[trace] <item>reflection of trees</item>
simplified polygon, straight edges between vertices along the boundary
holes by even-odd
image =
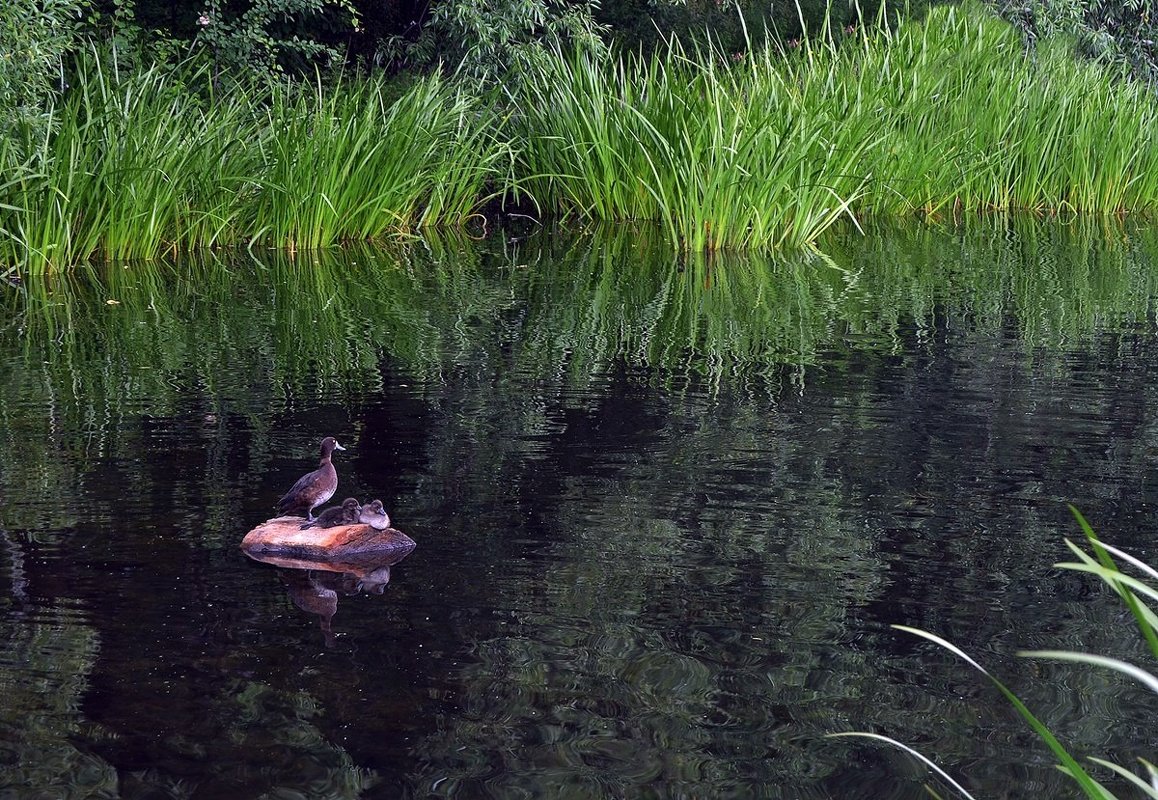
[[[379,780],[322,733],[320,705],[310,693],[248,677],[249,648],[236,643],[239,616],[269,600],[259,595],[222,615],[214,566],[196,551],[180,556],[183,545],[134,536],[137,546],[126,548],[108,540],[131,533],[99,518],[85,525],[82,532],[22,531],[14,558],[24,562],[0,567],[0,577],[26,581],[14,603],[4,608],[0,654],[0,754],[6,767],[0,772],[0,795],[7,797],[201,796],[205,792],[222,796],[269,796],[305,790],[312,798],[356,798]],[[162,576],[162,595],[150,591],[159,584],[147,579],[135,593],[127,590],[122,577],[169,569],[176,564],[179,572]],[[96,572],[94,563],[111,559],[119,568]],[[195,585],[191,593],[175,590],[182,578]],[[189,610],[183,605],[192,596],[199,606]]]
[[[460,632],[474,658],[460,669],[462,714],[421,747],[427,780],[445,793],[510,790],[550,782],[577,796],[624,793],[649,780],[721,785],[772,784],[841,773],[851,756],[835,746],[828,761],[817,754],[813,738],[835,727],[885,729],[955,764],[975,758],[976,742],[987,741],[985,773],[1017,777],[1037,751],[1033,739],[953,663],[928,679],[953,690],[926,689],[889,676],[933,672],[886,624],[903,620],[998,649],[997,667],[1024,676],[1027,667],[1007,658],[1014,649],[1045,644],[1122,651],[1121,629],[1106,625],[1114,607],[1072,603],[1073,627],[1061,635],[1025,608],[1056,600],[1022,577],[1027,570],[1049,584],[1048,565],[1062,553],[1058,534],[1072,531],[1062,503],[1076,499],[1120,518],[1113,501],[1133,476],[1143,475],[1155,434],[1138,428],[1156,397],[1132,359],[1148,364],[1151,346],[1127,338],[1127,357],[1099,330],[1148,317],[1154,300],[1154,263],[1135,251],[1097,248],[1097,234],[1026,242],[1033,228],[966,249],[933,234],[885,240],[879,254],[859,254],[818,314],[827,319],[815,347],[837,351],[807,375],[802,397],[769,388],[764,400],[749,373],[711,373],[710,347],[700,346],[702,377],[718,391],[655,394],[648,374],[633,394],[630,362],[641,350],[629,347],[587,378],[615,389],[571,400],[568,349],[560,346],[557,371],[518,368],[527,339],[477,360],[505,366],[462,375],[448,388],[430,457],[441,473],[495,474],[447,504],[495,519],[550,520],[551,548],[544,573],[463,603],[508,611],[504,624],[483,625],[473,616]],[[1100,752],[1108,740],[1146,742],[1144,719],[1108,701],[1106,676],[1070,670],[1067,686],[1031,685],[1026,694],[1084,750]],[[1117,357],[1123,369],[1122,392],[1073,393],[1090,361]],[[842,647],[853,617],[875,631],[871,640]],[[643,358],[680,388],[680,364]],[[470,545],[497,560],[513,549],[490,540]],[[1092,709],[1061,717],[1076,696],[1099,698]],[[578,319],[608,319],[608,303]],[[952,360],[935,345],[953,338]],[[1111,496],[1086,496],[1091,481]]]
[[[804,395],[757,402],[729,389],[706,405],[702,394],[608,398],[537,443],[534,459],[510,459],[477,493],[455,498],[460,509],[492,514],[494,539],[470,542],[471,551],[518,570],[519,550],[498,538],[548,539],[554,543],[531,562],[543,571],[519,580],[493,581],[462,605],[496,610],[490,622],[473,616],[458,630],[471,657],[457,672],[462,713],[416,750],[429,765],[425,783],[471,795],[488,788],[500,795],[545,782],[569,788],[571,794],[621,796],[655,779],[679,786],[789,785],[839,775],[851,757],[843,747],[817,752],[818,736],[836,728],[882,729],[964,768],[982,751],[981,783],[1021,780],[1025,763],[1039,756],[1035,740],[973,676],[948,658],[932,658],[884,626],[902,621],[948,634],[1004,672],[1085,753],[1150,741],[1144,716],[1119,701],[1121,682],[1093,671],[1044,669],[1054,680],[1036,684],[1010,656],[1015,649],[1046,644],[1120,653],[1134,634],[1116,623],[1115,603],[1062,602],[1070,623],[1059,631],[1048,565],[1063,553],[1058,533],[1072,533],[1062,504],[1083,486],[1119,487],[1146,472],[1145,453],[1156,441],[1085,424],[1085,415],[1117,412],[1077,406],[1075,415],[1046,413],[1036,425],[1010,425],[1043,404],[1045,386],[1067,368],[1067,353],[1040,353],[1034,370],[1019,339],[966,334],[949,362],[904,340],[894,363],[855,354],[832,362]],[[456,459],[470,458],[462,441],[494,442],[506,428],[484,419],[467,436],[451,424],[432,454],[456,445]],[[1122,387],[1130,405],[1150,407],[1157,398],[1141,373]],[[1084,500],[1110,520],[1115,497]],[[1057,404],[1074,402],[1069,388],[1053,386]],[[547,402],[543,418],[564,419],[560,404]],[[604,438],[598,426],[608,418],[622,423]],[[537,474],[563,477],[546,493]],[[870,637],[850,642],[850,632],[868,626]],[[532,532],[498,523],[521,518]]]
[[[116,795],[116,777],[109,765],[74,745],[74,740],[83,728],[77,712],[87,687],[87,675],[99,651],[99,634],[79,622],[71,612],[61,609],[44,611],[36,620],[18,619],[0,626],[4,644],[4,657],[0,659],[0,694],[6,707],[19,710],[19,717],[4,714],[0,721],[4,769],[0,772],[0,793],[9,796],[35,788],[38,794],[50,793],[60,798]]]
[[[388,252],[338,251],[299,261],[185,264],[180,275],[135,266],[6,297],[12,324],[0,332],[0,441],[24,466],[0,472],[3,524],[53,552],[26,569],[33,583],[65,565],[56,553],[77,541],[78,515],[94,552],[124,537],[168,561],[194,564],[188,591],[205,600],[217,592],[205,554],[228,549],[275,498],[278,474],[296,475],[320,425],[342,426],[380,444],[390,423],[374,402],[405,381],[430,421],[416,437],[423,476],[400,479],[408,506],[434,529],[463,535],[463,558],[430,579],[449,606],[428,697],[454,696],[408,749],[419,767],[407,785],[475,793],[545,782],[575,796],[625,793],[654,780],[685,787],[836,780],[851,758],[844,744],[818,750],[814,737],[835,727],[880,727],[954,763],[968,762],[980,740],[994,771],[1010,774],[1033,745],[961,694],[984,694],[951,664],[919,687],[899,675],[928,672],[921,649],[883,628],[898,620],[995,648],[999,668],[1018,646],[1120,647],[1104,606],[1074,601],[1065,630],[1021,610],[1043,601],[1024,564],[1043,576],[1069,526],[1059,503],[1079,501],[1109,540],[1129,544],[1135,522],[1116,505],[1151,490],[1137,485],[1155,441],[1150,338],[1104,335],[1103,329],[1147,327],[1156,294],[1152,235],[1120,241],[1096,231],[1007,220],[1000,236],[983,230],[913,229],[826,243],[827,256],[677,261],[642,234],[570,239],[536,236],[517,245],[434,241]],[[338,796],[362,785],[353,759],[327,741],[322,713],[357,721],[359,692],[346,697],[335,667],[305,695],[272,677],[224,684],[207,700],[196,696],[207,677],[194,675],[182,700],[214,724],[159,732],[155,758],[198,749],[233,765],[260,749],[243,730],[276,727],[287,735],[274,749],[302,756]],[[60,669],[61,704],[39,741],[63,742],[102,648],[132,649],[136,630],[101,625],[72,617],[55,642],[34,641],[21,658]],[[1094,751],[1122,712],[1108,705],[1085,710],[1071,735]],[[1027,691],[1046,710],[1060,710],[1070,695],[1045,682]],[[1064,680],[1093,698],[1110,677],[1071,670]],[[1091,365],[1114,375],[1114,391],[1081,390]],[[243,660],[224,642],[211,662],[231,675]],[[102,723],[128,731],[139,721],[101,708]],[[423,716],[435,702],[415,689],[405,713]],[[156,531],[119,524],[140,514],[162,518]],[[174,472],[160,476],[145,454],[161,451]],[[149,612],[125,606],[111,616],[139,621]],[[146,698],[169,690],[159,679],[140,688]],[[286,761],[272,782],[302,778]],[[175,645],[159,641],[145,654],[155,658]],[[1121,736],[1145,729],[1128,715]],[[105,674],[102,694],[124,691]],[[989,589],[1014,599],[991,607]],[[546,548],[525,559],[526,540]],[[110,743],[114,763],[129,758]]]

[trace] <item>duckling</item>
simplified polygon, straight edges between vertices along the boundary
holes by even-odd
[[[358,518],[360,522],[369,525],[377,530],[384,530],[390,527],[390,520],[389,516],[385,510],[381,501],[376,499],[370,503],[361,507]]]
[[[321,456],[318,469],[304,475],[297,480],[289,491],[279,501],[277,507],[280,514],[306,515],[307,522],[314,522],[313,509],[329,500],[336,491],[338,479],[331,457],[334,450],[346,450],[332,437],[325,437],[321,444]]]
[[[341,525],[358,524],[361,507],[357,499],[353,498],[346,498],[341,505],[328,508],[320,512],[313,522],[307,522],[301,525],[300,529],[305,530],[313,527],[322,528],[328,528]]]

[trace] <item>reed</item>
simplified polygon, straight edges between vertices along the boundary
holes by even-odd
[[[1152,93],[1114,68],[1078,59],[1058,44],[1046,44],[1028,52],[1017,31],[976,4],[935,8],[924,22],[903,25],[895,32],[863,36],[858,46],[831,56],[835,82],[860,84],[858,90],[873,94],[888,132],[880,147],[870,148],[863,169],[872,176],[872,188],[864,194],[857,210],[892,213],[936,212],[952,207],[969,210],[1079,211],[1109,214],[1158,208],[1158,146],[1147,133],[1158,120],[1158,105]]]
[[[176,73],[155,67],[124,75],[109,71],[94,52],[81,61],[75,83],[62,104],[53,110],[53,131],[38,143],[34,158],[35,170],[25,170],[23,179],[9,189],[10,254],[36,272],[53,265],[75,264],[96,254],[113,259],[152,259],[167,251],[234,241],[238,208],[245,202],[244,177],[253,171],[247,143],[257,133],[240,95],[205,100],[185,87],[203,76],[201,72]]]
[[[685,50],[675,41],[653,56],[560,55],[535,62],[498,97],[480,94],[465,81],[433,76],[404,84],[351,76],[333,83],[214,91],[203,69],[154,67],[119,75],[95,51],[81,58],[74,87],[50,113],[50,126],[16,132],[0,143],[0,265],[22,264],[34,272],[91,258],[150,259],[178,250],[251,243],[297,249],[410,234],[423,226],[460,224],[495,194],[537,206],[544,217],[657,224],[676,248],[692,251],[806,248],[843,218],[858,227],[870,217],[1028,209],[1036,212],[1153,213],[1158,204],[1158,98],[1111,67],[1079,61],[1056,46],[1027,52],[1014,29],[974,2],[934,9],[925,20],[846,38],[809,38],[793,50],[735,54]]]
[[[315,86],[308,92],[277,90],[262,124],[260,190],[246,223],[252,237],[268,244],[312,249],[348,240],[363,240],[407,232],[437,223],[462,224],[486,198],[488,182],[501,166],[506,147],[496,140],[485,101],[436,76],[416,82],[395,100],[389,85],[380,80],[363,80],[330,87]]]
[[[676,42],[656,58],[559,58],[544,64],[513,91],[512,139],[523,143],[518,164],[523,178],[511,188],[531,194],[546,212],[581,219],[658,221],[687,250],[808,245],[841,217],[996,210],[1077,211],[1110,214],[1158,209],[1158,144],[1149,133],[1158,121],[1158,102],[1147,89],[1110,67],[1081,61],[1055,45],[1028,52],[1016,31],[976,3],[935,8],[926,19],[836,42],[829,38],[808,39],[796,50],[755,54],[685,53]]]

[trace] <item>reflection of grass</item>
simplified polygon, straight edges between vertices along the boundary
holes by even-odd
[[[994,332],[1015,321],[1028,345],[1064,347],[1090,335],[1109,322],[1147,319],[1158,293],[1158,239],[1141,231],[1124,240],[1094,228],[1012,220],[998,237],[983,222],[959,232],[911,226],[866,238],[831,235],[824,242],[831,256],[674,256],[653,228],[615,229],[582,238],[533,237],[512,251],[499,239],[477,244],[445,236],[385,249],[353,248],[294,254],[281,250],[187,259],[178,265],[109,265],[6,291],[2,300],[7,319],[20,321],[0,333],[59,384],[84,389],[63,394],[85,398],[119,397],[162,409],[181,395],[173,380],[179,372],[216,391],[246,375],[236,400],[260,386],[261,403],[275,396],[359,391],[376,381],[375,365],[386,355],[426,382],[436,382],[446,369],[465,361],[507,359],[524,374],[559,374],[580,385],[619,361],[677,372],[692,371],[717,382],[727,375],[772,374],[783,364],[810,364],[822,351],[846,345],[893,348],[902,337],[936,323],[937,314]]]
[[[813,359],[831,306],[833,274],[813,255],[775,259],[726,255],[674,258],[665,247],[641,247],[639,236],[620,235],[588,242],[527,276],[527,296],[541,318],[533,341],[537,349],[525,355],[535,363],[565,365],[574,380],[586,380],[616,361],[705,374],[717,380],[741,364],[744,371],[764,373],[778,369],[780,365]],[[633,261],[633,269],[624,271],[622,264]]]
[[[832,235],[823,240],[824,249],[846,274],[839,302],[841,318],[851,333],[892,339],[904,324],[924,325],[938,312],[991,332],[1013,322],[1028,346],[1070,347],[1099,332],[1104,326],[1145,322],[1158,294],[1158,236],[1146,228],[1086,220],[1067,224],[1043,222],[1028,216],[977,218],[958,228],[879,225],[870,229],[874,235]]]
[[[1158,292],[1156,236],[1139,233],[1124,241],[1094,228],[1048,225],[1015,220],[1000,238],[987,229],[952,232],[914,226],[866,238],[829,236],[830,258],[807,254],[777,258],[726,253],[677,258],[644,227],[567,240],[543,233],[512,249],[500,238],[478,243],[440,236],[384,249],[350,248],[293,255],[283,250],[187,259],[179,264],[111,265],[38,281],[0,295],[0,308],[9,324],[0,330],[0,344],[9,352],[0,415],[36,397],[101,438],[111,421],[129,409],[166,416],[193,396],[207,413],[227,408],[257,418],[298,398],[357,397],[380,388],[379,364],[387,357],[422,386],[435,387],[451,372],[466,365],[539,377],[553,386],[584,387],[619,363],[646,367],[666,376],[697,375],[714,384],[755,376],[776,379],[784,365],[808,366],[824,352],[852,347],[889,349],[940,324],[999,333],[1015,322],[1027,346],[1068,347],[1108,325],[1147,320]]]
[[[1158,660],[1158,617],[1145,600],[1158,601],[1158,571],[1134,557],[1101,542],[1083,516],[1071,505],[1071,510],[1082,528],[1093,555],[1067,540],[1067,545],[1080,561],[1054,566],[1095,575],[1114,591],[1128,608],[1152,657]],[[1085,796],[1094,800],[1113,800],[1116,796],[1087,771],[1043,722],[1001,681],[959,648],[942,638],[922,630],[899,625],[894,627],[933,642],[959,657],[983,674],[1003,695],[1047,746],[1061,764],[1059,768],[1075,782]],[[1158,677],[1130,663],[1102,656],[1064,651],[1028,651],[1019,655],[1069,662],[1110,669],[1137,681],[1158,695]],[[1100,758],[1090,757],[1089,761],[1108,770],[1152,798],[1158,798],[1158,769],[1147,759],[1138,759],[1147,774],[1146,781],[1119,764]],[[899,742],[879,734],[851,733],[836,736],[859,736],[884,741],[910,753],[933,769],[962,796],[972,800],[972,795],[926,757]],[[1125,574],[1120,570],[1115,557],[1137,570],[1154,585]]]
[[[895,350],[921,346],[933,332],[976,330],[987,336],[1018,331],[1026,347],[1069,348],[1105,329],[1148,319],[1158,295],[1158,237],[1140,231],[1127,238],[1095,228],[1013,220],[997,235],[986,220],[961,230],[911,226],[863,237],[830,235],[825,242],[830,258],[812,254],[776,257],[724,253],[695,257],[674,255],[655,228],[610,229],[576,239],[541,233],[513,246],[504,236],[477,242],[454,236],[433,236],[386,248],[354,247],[292,254],[285,249],[209,255],[168,263],[109,265],[24,282],[0,292],[0,446],[23,453],[32,476],[108,451],[130,420],[191,414],[208,420],[240,415],[256,431],[285,408],[334,404],[351,407],[382,390],[383,362],[425,396],[442,397],[446,383],[470,374],[502,376],[511,388],[532,381],[540,392],[583,393],[619,366],[642,367],[657,383],[777,386],[789,364],[797,384],[812,376],[808,366],[850,349]],[[478,418],[505,413],[503,388],[479,398]],[[73,496],[75,476],[66,474],[37,484]],[[537,407],[520,423],[526,430],[542,423]],[[17,475],[0,473],[0,491]]]

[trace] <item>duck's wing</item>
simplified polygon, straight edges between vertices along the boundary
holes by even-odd
[[[291,488],[278,502],[278,508],[283,511],[302,502],[301,495],[312,486],[319,476],[317,470],[302,476],[295,482]]]

